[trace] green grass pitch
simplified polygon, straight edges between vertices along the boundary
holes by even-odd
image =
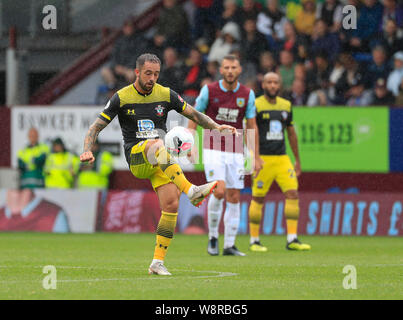
[[[211,257],[206,252],[207,236],[175,235],[165,263],[173,277],[149,276],[147,270],[152,258],[155,238],[154,234],[51,234],[29,233],[0,233],[0,299],[178,299],[182,300],[197,299],[207,300],[236,299],[256,300],[263,299],[403,299],[403,242],[401,238],[371,237],[340,237],[300,236],[301,240],[312,245],[312,252],[292,252],[285,250],[285,236],[265,236],[260,240],[270,248],[268,253],[248,253],[248,236],[238,236],[236,245],[247,253],[246,257],[219,256]],[[47,265],[54,265],[57,270],[57,289],[45,290],[41,285],[45,275],[42,268]],[[347,265],[354,265],[357,272],[357,289],[343,289],[343,267]],[[224,239],[220,236],[221,246]]]

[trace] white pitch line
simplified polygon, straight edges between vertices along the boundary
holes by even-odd
[[[62,279],[56,281],[58,282],[89,282],[112,281],[132,281],[145,280],[178,279],[183,279],[181,278],[190,279],[219,278],[224,277],[235,276],[239,275],[236,273],[228,272],[196,270],[186,270],[172,269],[172,271],[185,272],[208,273],[213,273],[213,275],[189,276],[183,276],[163,277],[158,277],[152,276],[137,278],[111,278],[77,279]],[[86,269],[121,270],[139,270],[140,268],[109,267],[96,267],[74,266],[55,266],[56,268],[63,269]],[[15,283],[36,282],[40,282],[43,280],[0,280],[0,283]],[[8,269],[15,268],[44,268],[40,266],[21,266],[17,267],[9,266],[0,266],[0,268]]]

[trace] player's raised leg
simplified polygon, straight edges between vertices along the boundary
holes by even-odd
[[[156,242],[153,260],[149,268],[149,274],[167,275],[171,275],[171,274],[164,265],[164,260],[175,230],[177,220],[179,201],[180,193],[177,187],[172,182],[159,187],[155,190],[159,199],[161,209],[162,209],[160,221],[159,222],[157,228]]]
[[[227,188],[226,201],[226,209],[224,215],[224,246],[223,255],[228,255],[245,256],[245,253],[240,252],[235,245],[235,241],[239,226],[240,220],[240,190],[238,189]]]
[[[177,187],[182,192],[186,193],[192,204],[198,207],[208,195],[212,193],[218,183],[215,181],[199,186],[194,185],[187,180],[180,166],[168,152],[165,147],[161,139],[157,139],[153,141],[149,140],[145,148],[145,154],[149,162],[154,165],[158,165],[161,169]]]
[[[209,231],[208,252],[211,255],[219,255],[219,245],[218,241],[219,235],[219,226],[221,219],[223,210],[223,206],[225,193],[225,181],[219,180],[216,188],[213,193],[210,197],[208,201],[208,227]]]
[[[298,194],[297,190],[290,190],[285,192],[285,204],[284,211],[286,220],[287,232],[287,243],[286,248],[289,250],[295,250],[302,251],[311,249],[311,245],[301,243],[297,237],[297,232],[299,213],[300,209],[299,208],[299,201]]]
[[[250,204],[249,211],[249,221],[250,241],[250,245],[249,250],[257,252],[266,252],[267,248],[260,243],[260,239],[259,235],[260,231],[260,226],[262,215],[262,211],[264,203],[264,196],[262,197],[253,196]]]

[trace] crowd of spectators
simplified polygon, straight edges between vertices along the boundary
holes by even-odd
[[[238,55],[242,61],[243,73],[240,81],[255,90],[257,95],[262,94],[261,83],[264,74],[269,71],[279,72],[282,79],[282,95],[291,100],[294,105],[344,105],[353,106],[376,105],[403,105],[403,1],[399,0],[315,0],[294,0],[285,4],[275,0],[192,0],[194,10],[188,11],[176,0],[163,0],[163,6],[152,37],[148,40],[129,23],[125,24],[123,37],[117,42],[110,66],[102,70],[103,78],[113,91],[134,80],[133,70],[135,57],[146,51],[158,54],[163,63],[159,82],[170,87],[193,102],[202,86],[219,78],[219,63],[224,56],[230,53]],[[344,19],[351,21],[350,11],[342,10],[345,5],[353,5],[357,12],[356,29],[343,28]]]

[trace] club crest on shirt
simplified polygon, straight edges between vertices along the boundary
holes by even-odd
[[[237,98],[236,101],[237,106],[241,108],[245,106],[245,98]]]
[[[214,170],[210,170],[209,173],[209,177],[213,177],[214,173]]]
[[[285,111],[284,110],[281,114],[284,121],[285,120],[288,118],[288,113]]]
[[[262,189],[263,187],[263,181],[259,180],[258,182],[257,180],[257,188]]]
[[[155,109],[157,116],[163,116],[164,114],[164,107],[160,105],[159,104],[156,108],[155,106]]]

